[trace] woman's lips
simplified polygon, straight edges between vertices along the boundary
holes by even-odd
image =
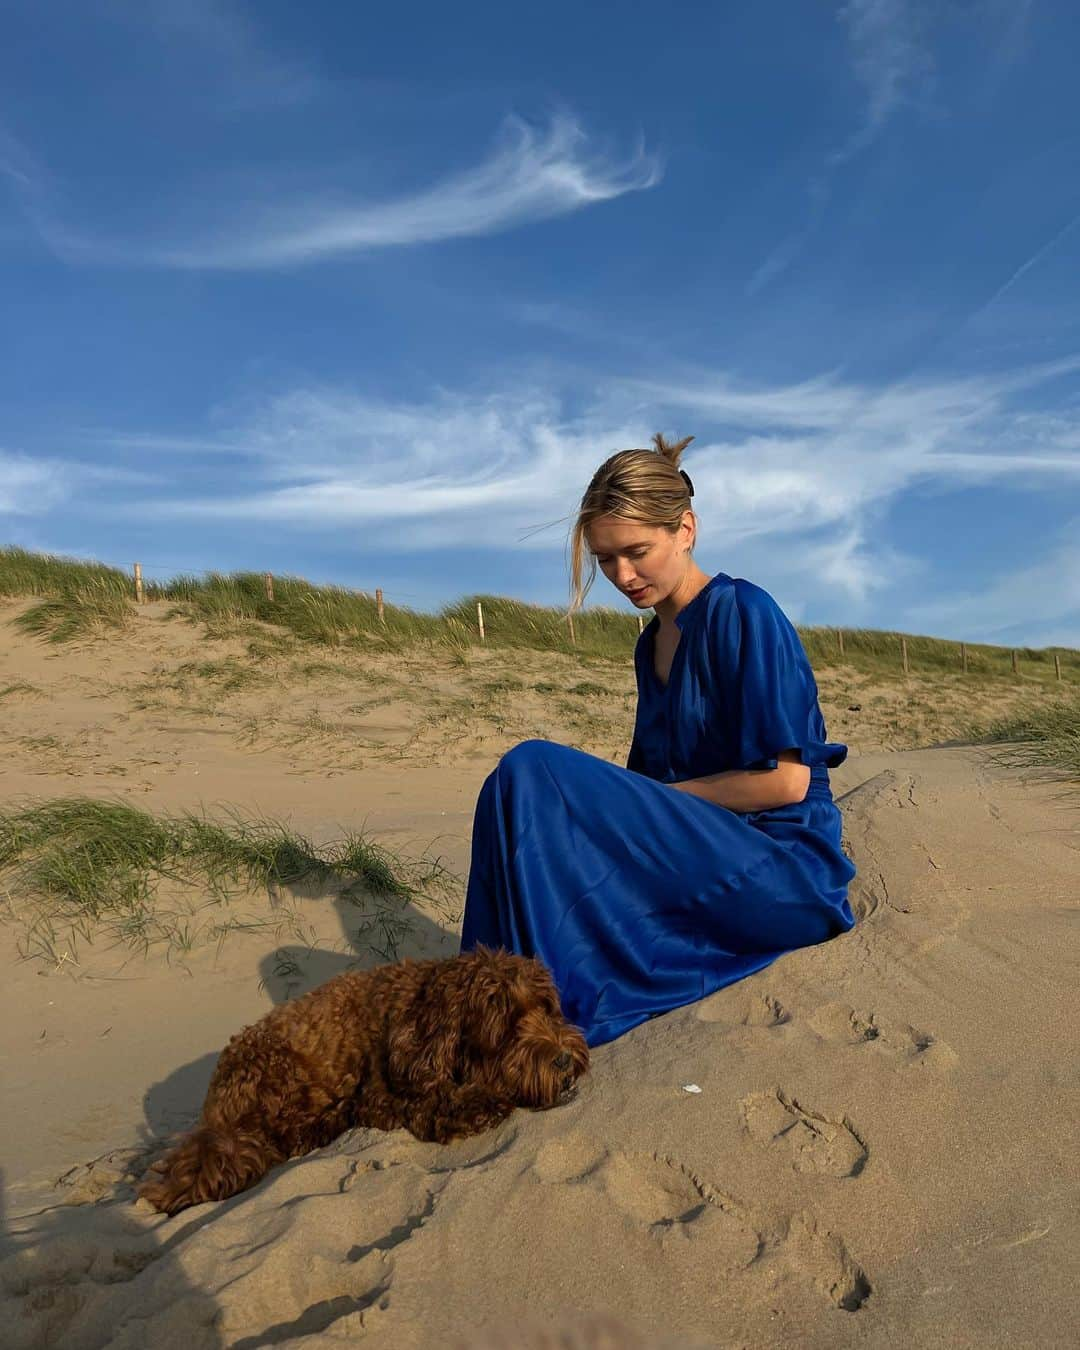
[[[648,589],[647,585],[634,590],[629,590],[625,593],[632,599],[639,598]]]

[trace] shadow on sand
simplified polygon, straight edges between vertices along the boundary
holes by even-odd
[[[395,914],[395,930],[358,930],[363,911],[347,899],[336,894],[325,897],[336,912],[347,948],[343,951],[297,944],[276,947],[259,961],[259,982],[275,1005],[290,1002],[347,970],[369,970],[391,959],[411,958],[426,959],[453,956],[458,950],[457,935],[445,931],[426,914],[410,904]],[[219,1054],[214,1051],[178,1068],[150,1087],[144,1097],[145,1141],[148,1148],[192,1126],[197,1118]],[[320,893],[313,891],[301,898],[320,899]],[[391,951],[386,938],[397,939]]]
[[[7,1217],[3,1177],[0,1173],[0,1323],[5,1350],[98,1350],[102,1347],[182,1343],[186,1350],[222,1350],[227,1343],[220,1326],[221,1316],[216,1299],[187,1280],[181,1262],[163,1260],[186,1234],[182,1230],[162,1243],[152,1221],[141,1220],[126,1198],[106,1204],[59,1204],[19,1218]]]
[[[167,1141],[196,1122],[219,1052],[215,1051],[174,1069],[144,1093],[144,1119],[137,1142],[70,1169],[54,1186],[60,1202],[11,1218],[0,1173],[0,1323],[4,1350],[43,1350],[59,1345],[71,1350],[127,1343],[122,1327],[129,1316],[143,1329],[130,1345],[151,1345],[155,1327],[165,1340],[181,1330],[185,1350],[221,1350],[220,1310],[211,1296],[186,1283],[180,1262],[161,1260],[193,1230],[191,1224],[181,1226],[163,1243],[156,1235],[157,1219],[133,1207],[134,1191],[150,1162],[164,1151]],[[258,961],[259,982],[276,1005],[296,998],[344,971],[370,969],[390,959],[446,957],[457,953],[458,938],[411,904],[395,911],[393,928],[373,926],[364,910],[340,895],[313,892],[299,898],[325,902],[335,910],[345,940],[344,951],[299,944],[275,948]],[[214,1221],[233,1201],[192,1220],[196,1228]]]

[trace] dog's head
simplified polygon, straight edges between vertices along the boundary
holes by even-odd
[[[431,1091],[446,1083],[476,1083],[516,1105],[545,1109],[573,1096],[576,1081],[588,1068],[589,1053],[580,1030],[566,1021],[550,973],[540,961],[478,946],[473,951],[436,963],[412,1016],[394,1029],[390,1037],[388,1067],[391,1082],[408,1085],[412,1091]]]
[[[476,991],[465,1039],[475,1047],[476,1074],[518,1105],[541,1110],[564,1102],[575,1094],[577,1079],[588,1070],[589,1054],[582,1032],[566,1020],[549,970],[538,960],[477,947]]]

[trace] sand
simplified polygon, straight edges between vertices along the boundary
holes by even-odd
[[[576,1101],[548,1113],[517,1112],[501,1129],[446,1147],[422,1144],[403,1132],[359,1131],[276,1171],[250,1193],[165,1220],[133,1202],[132,1183],[166,1136],[194,1119],[217,1052],[230,1034],[272,1004],[370,956],[350,931],[351,909],[325,893],[239,900],[263,926],[168,958],[77,939],[48,959],[18,959],[26,938],[17,913],[1,926],[4,1238],[0,1256],[0,1344],[12,1348],[324,1346],[355,1342],[381,1350],[458,1346],[1070,1346],[1080,1323],[1079,1002],[1075,996],[1080,909],[1080,801],[1060,785],[1004,767],[984,748],[896,749],[882,724],[837,725],[852,692],[821,680],[830,730],[854,748],[833,779],[858,877],[851,894],[860,921],[851,935],[783,958],[757,976],[649,1023],[597,1051]],[[197,631],[152,612],[130,636],[57,651],[14,637],[0,656],[0,711],[11,752],[0,768],[0,796],[117,795],[154,809],[224,803],[286,816],[320,840],[358,824],[397,848],[433,851],[464,875],[474,794],[500,751],[523,735],[549,735],[616,758],[624,751],[630,677],[530,655],[477,654],[464,669],[432,659],[328,657],[318,672],[309,653],[259,663],[266,684],[177,672],[200,662],[252,664],[240,639],[208,645]],[[407,955],[456,951],[455,923],[418,908]],[[577,713],[571,689],[584,678],[611,687],[604,714]]]

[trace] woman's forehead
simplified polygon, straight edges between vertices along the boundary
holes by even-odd
[[[585,532],[589,546],[595,552],[607,552],[624,550],[640,545],[653,543],[661,531],[659,527],[645,525],[639,522],[620,520],[610,517],[598,517],[589,524]]]

